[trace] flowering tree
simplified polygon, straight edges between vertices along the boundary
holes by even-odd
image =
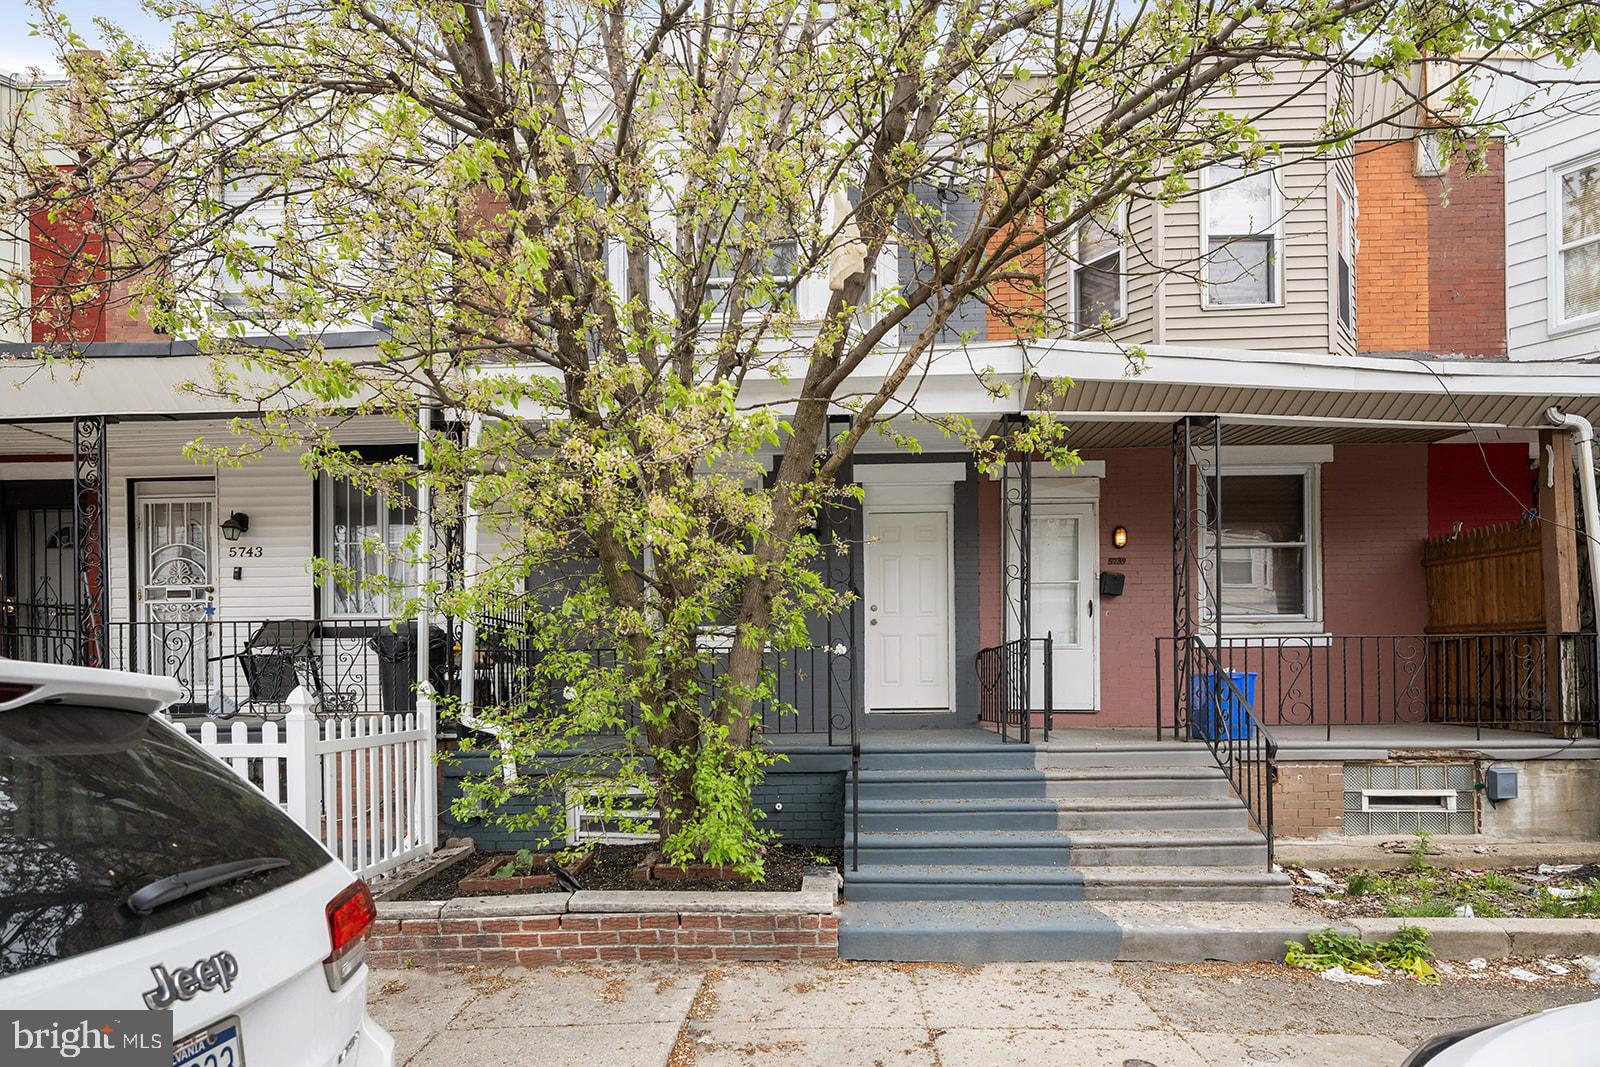
[[[259,407],[241,442],[197,442],[195,451],[241,459],[264,443],[305,446],[308,468],[405,493],[426,482],[440,525],[476,512],[485,532],[462,583],[443,565],[399,599],[465,619],[524,608],[498,632],[528,651],[522,697],[477,713],[521,772],[476,781],[462,812],[532,795],[517,821],[559,823],[549,783],[581,779],[602,793],[639,788],[658,809],[665,852],[758,871],[765,834],[751,817],[751,791],[773,757],[759,742],[756,708],[775,699],[767,654],[813,642],[810,621],[843,610],[847,596],[820,577],[821,514],[852,499],[840,476],[864,436],[944,435],[991,468],[1017,450],[1072,464],[1062,427],[1047,417],[1005,430],[917,409],[916,383],[962,310],[981,303],[1018,338],[1057,330],[1040,277],[1046,254],[1069,254],[1077,229],[1131,201],[1180,199],[1206,163],[1346,151],[1357,120],[1336,110],[1299,144],[1270,143],[1237,89],[1292,74],[1299,84],[1408,71],[1417,56],[1520,48],[1571,57],[1594,44],[1598,17],[1586,4],[1385,0],[1142,0],[700,0],[152,0],[173,36],[155,49],[104,26],[105,50],[87,54],[48,0],[37,20],[61,51],[71,87],[8,123],[9,218],[86,217],[93,239],[57,253],[75,266],[32,295],[12,277],[9,315],[60,326],[49,354],[71,359],[75,309],[108,301],[169,335],[197,339],[215,372],[201,387]],[[360,413],[385,413],[421,435],[424,463],[362,464],[328,428]],[[380,338],[359,357],[324,345],[327,332],[378,325]],[[1449,150],[1467,153],[1489,126],[1463,120],[1443,128]],[[1434,88],[1453,114],[1473,114],[1469,79]],[[390,551],[428,555],[435,547],[417,536]],[[596,755],[598,732],[628,740]],[[326,581],[357,580],[325,562]]]

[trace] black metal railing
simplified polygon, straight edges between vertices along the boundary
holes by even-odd
[[[1356,635],[1292,637],[1228,637],[1220,647],[1206,646],[1222,671],[1243,676],[1256,714],[1268,726],[1320,726],[1329,740],[1335,726],[1445,724],[1472,727],[1479,738],[1484,728],[1550,731],[1557,727],[1600,733],[1600,707],[1595,688],[1596,634],[1477,633],[1440,635]],[[1180,646],[1175,638],[1156,640],[1158,698],[1157,725],[1181,729],[1176,714],[1182,693],[1159,691],[1172,676]]]
[[[1184,714],[1188,736],[1204,742],[1266,840],[1268,870],[1273,864],[1275,838],[1273,793],[1277,778],[1278,741],[1253,708],[1250,693],[1240,685],[1213,648],[1196,638],[1191,638],[1191,671],[1187,679],[1187,691],[1178,704]]]
[[[166,676],[177,681],[183,693],[173,710],[174,715],[220,717],[281,715],[289,693],[302,684],[319,698],[323,715],[398,713],[415,711],[416,640],[414,628],[366,620],[242,619],[202,619],[119,621],[106,628],[106,667]],[[72,621],[49,627],[24,624],[20,610],[0,621],[0,653],[9,658],[72,665],[86,662],[77,627]],[[435,640],[433,666],[437,676],[449,651],[444,641]]]
[[[1034,716],[1040,716],[1044,739],[1048,742],[1053,723],[1053,634],[1032,640],[1019,638],[977,652],[975,663],[979,684],[979,723],[998,730],[1003,741],[1009,741],[1014,728],[1021,743],[1030,743]],[[1041,709],[1035,710],[1032,689],[1032,656],[1041,655]],[[1036,653],[1034,645],[1042,646]]]
[[[613,672],[622,665],[619,652],[612,648],[591,648],[561,655],[581,657],[581,664],[549,662],[549,656],[532,647],[518,621],[503,614],[479,623],[474,698],[479,707],[524,708],[531,712],[560,711],[569,704],[568,686],[585,672]],[[767,651],[762,665],[771,688],[752,710],[763,735],[824,734],[830,746],[842,741],[837,735],[848,727],[852,744],[856,743],[855,718],[850,714],[849,677],[839,666],[847,650],[831,644]],[[642,722],[638,705],[630,702],[608,711],[590,732],[600,736],[619,736],[637,731]],[[702,699],[708,704],[717,697],[726,668],[727,648],[708,647],[703,672]],[[722,635],[709,635],[708,642],[720,640]]]

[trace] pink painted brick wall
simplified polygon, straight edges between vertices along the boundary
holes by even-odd
[[[1420,555],[1428,524],[1427,446],[1423,445],[1338,445],[1334,461],[1322,467],[1323,584],[1325,629],[1334,634],[1419,634],[1427,615]],[[1165,449],[1114,449],[1084,453],[1084,458],[1107,463],[1100,499],[1100,567],[1127,576],[1122,597],[1096,599],[1101,623],[1101,713],[1094,716],[1057,718],[1062,725],[1154,726],[1155,636],[1171,634],[1172,601],[1170,453]],[[984,597],[985,636],[998,631],[998,598]],[[1118,524],[1129,528],[1129,543],[1122,551],[1112,548],[1111,533]],[[984,538],[984,553],[998,549],[998,539]],[[998,494],[983,497],[986,504],[998,508]]]

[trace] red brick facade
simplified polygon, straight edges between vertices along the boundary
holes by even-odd
[[[838,957],[838,917],[834,914],[722,914],[641,912],[513,917],[388,919],[380,917],[372,929],[368,960],[372,965],[433,967],[498,964],[537,964],[584,961],[662,962],[677,963],[737,960],[830,960]]]
[[[1485,172],[1468,177],[1459,165],[1443,178],[1418,178],[1413,172],[1415,145],[1410,139],[1360,144],[1355,158],[1358,201],[1357,307],[1359,344],[1362,352],[1505,356],[1506,350],[1504,147],[1498,141],[1489,147]]]

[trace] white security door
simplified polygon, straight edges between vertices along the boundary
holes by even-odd
[[[1095,615],[1097,538],[1093,504],[1039,503],[1033,506],[1030,553],[1031,599],[1030,637],[1036,641],[1032,663],[1031,700],[1035,711],[1045,707],[1043,642],[1048,637],[1052,643],[1053,710],[1097,710],[1099,669]]]
[[[868,511],[865,518],[866,702],[868,711],[949,711],[951,707],[950,515],[946,511],[918,512]]]
[[[137,545],[142,669],[175,678],[184,686],[191,700],[203,699],[213,650],[209,630],[215,597],[214,496],[208,490],[205,495],[140,495]]]

